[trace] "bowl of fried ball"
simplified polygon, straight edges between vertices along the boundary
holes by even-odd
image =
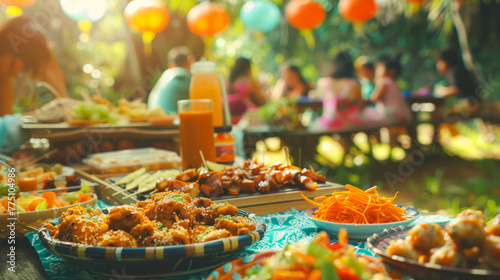
[[[178,192],[156,193],[149,199],[128,205],[114,207],[107,210],[78,207],[69,208],[62,216],[47,223],[37,234],[45,247],[69,262],[83,267],[91,273],[106,275],[112,277],[118,272],[123,276],[144,277],[170,277],[188,275],[200,275],[236,257],[245,248],[263,238],[266,228],[255,215],[241,210],[225,202],[214,202],[206,198],[192,198],[190,195]]]
[[[366,241],[369,247],[380,256],[388,267],[392,277],[399,278],[406,276],[411,276],[415,279],[457,280],[464,279],[500,279],[500,214],[487,223],[483,212],[468,209],[455,216],[457,217],[445,225],[431,224],[418,224],[412,227],[403,227],[385,230],[383,233],[375,234]]]

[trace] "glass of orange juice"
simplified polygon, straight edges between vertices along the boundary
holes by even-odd
[[[178,111],[180,122],[179,128],[180,134],[180,151],[181,155],[182,169],[195,168],[199,168],[203,163],[200,153],[201,150],[206,161],[215,161],[214,128],[212,118],[212,101],[209,99],[197,99],[195,100],[182,100],[178,101]]]

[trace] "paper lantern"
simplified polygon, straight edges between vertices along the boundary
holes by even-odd
[[[0,0],[0,4],[3,4],[11,6],[15,6],[21,9],[23,9],[31,5],[37,1],[35,0]]]
[[[156,34],[166,28],[170,19],[169,11],[163,2],[159,0],[134,0],[127,5],[124,14],[125,20],[132,30],[141,33],[144,45],[144,48],[146,55],[150,55],[152,51],[151,41],[155,38]]]
[[[187,24],[189,29],[196,35],[203,37],[205,46],[205,58],[210,60],[211,54],[211,48],[213,41],[213,37],[222,33],[229,27],[230,19],[226,10],[218,4],[211,2],[202,2],[193,7],[187,14]]]
[[[255,30],[264,32],[266,33],[272,30],[279,24],[281,15],[279,7],[275,4],[267,1],[257,0],[245,2],[240,11],[240,18],[245,26]]]
[[[204,2],[195,6],[188,12],[187,17],[187,23],[190,30],[195,34],[202,37],[212,37],[220,34],[224,32],[229,26],[230,20],[229,16],[227,12],[223,7],[218,4],[211,2]]]
[[[290,25],[298,29],[314,29],[320,26],[323,22],[326,16],[326,12],[321,3],[311,0],[293,0],[286,6],[285,10],[285,14],[288,21]]]
[[[308,45],[311,48],[315,46],[314,38],[312,34],[312,30],[320,26],[323,22],[326,16],[326,12],[322,4],[318,2],[311,0],[293,0],[286,6],[285,11],[285,15],[290,25],[300,30],[302,34],[305,38]]]
[[[106,1],[98,0],[60,0],[60,4],[63,12],[70,18],[78,23],[78,26],[82,34],[88,35],[80,38],[86,38],[82,41],[88,40],[92,26],[92,24],[101,19],[105,15],[107,8]]]
[[[378,7],[374,0],[340,0],[338,6],[341,16],[345,19],[353,23],[358,24],[362,24],[373,18],[376,14],[378,10]]]

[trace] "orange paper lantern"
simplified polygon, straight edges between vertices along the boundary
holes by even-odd
[[[294,0],[288,4],[285,9],[285,15],[290,25],[298,29],[314,29],[320,26],[323,22],[326,16],[326,12],[321,3],[311,0]]]
[[[152,52],[152,48],[151,44],[157,33],[163,30],[168,25],[170,17],[169,13],[164,3],[159,0],[134,0],[128,4],[124,12],[124,16],[127,23],[131,28],[133,30],[142,34],[145,54],[149,56]]]
[[[158,0],[134,0],[128,4],[125,10],[124,15],[125,19],[128,24],[134,31],[143,33],[148,32],[157,33],[161,31],[168,25],[170,17],[169,13],[165,5],[162,1]]]
[[[378,7],[374,0],[340,0],[338,8],[342,17],[347,20],[353,23],[363,23],[373,18],[376,14],[378,10]]]
[[[15,6],[20,8],[23,9],[31,5],[37,1],[35,0],[0,0],[0,3],[3,4],[11,6]]]
[[[221,5],[211,2],[204,2],[195,6],[188,12],[187,17],[187,23],[190,30],[195,34],[202,37],[211,37],[223,33],[229,26],[230,22],[230,18],[227,12]]]

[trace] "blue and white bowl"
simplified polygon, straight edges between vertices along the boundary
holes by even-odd
[[[265,224],[261,223],[255,215],[242,210],[238,210],[238,216],[249,217],[257,224],[257,229],[248,234],[239,236],[224,238],[208,242],[184,245],[149,247],[100,247],[62,241],[52,238],[48,231],[41,229],[38,233],[40,240],[45,247],[69,262],[95,273],[115,277],[117,270],[122,275],[134,277],[145,277],[149,278],[160,277],[168,277],[203,274],[237,257],[238,253],[252,244],[262,239],[266,230]],[[48,222],[54,225],[59,225],[59,218]]]
[[[394,228],[400,226],[407,226],[414,225],[417,221],[420,215],[419,211],[413,208],[396,205],[398,207],[405,209],[407,217],[408,216],[414,217],[413,218],[403,221],[389,223],[373,224],[361,224],[339,223],[323,221],[313,218],[315,212],[318,208],[317,207],[311,208],[305,211],[305,215],[319,227],[331,235],[337,236],[341,228],[347,229],[349,240],[365,240],[369,237],[376,233],[381,232],[385,229]]]

